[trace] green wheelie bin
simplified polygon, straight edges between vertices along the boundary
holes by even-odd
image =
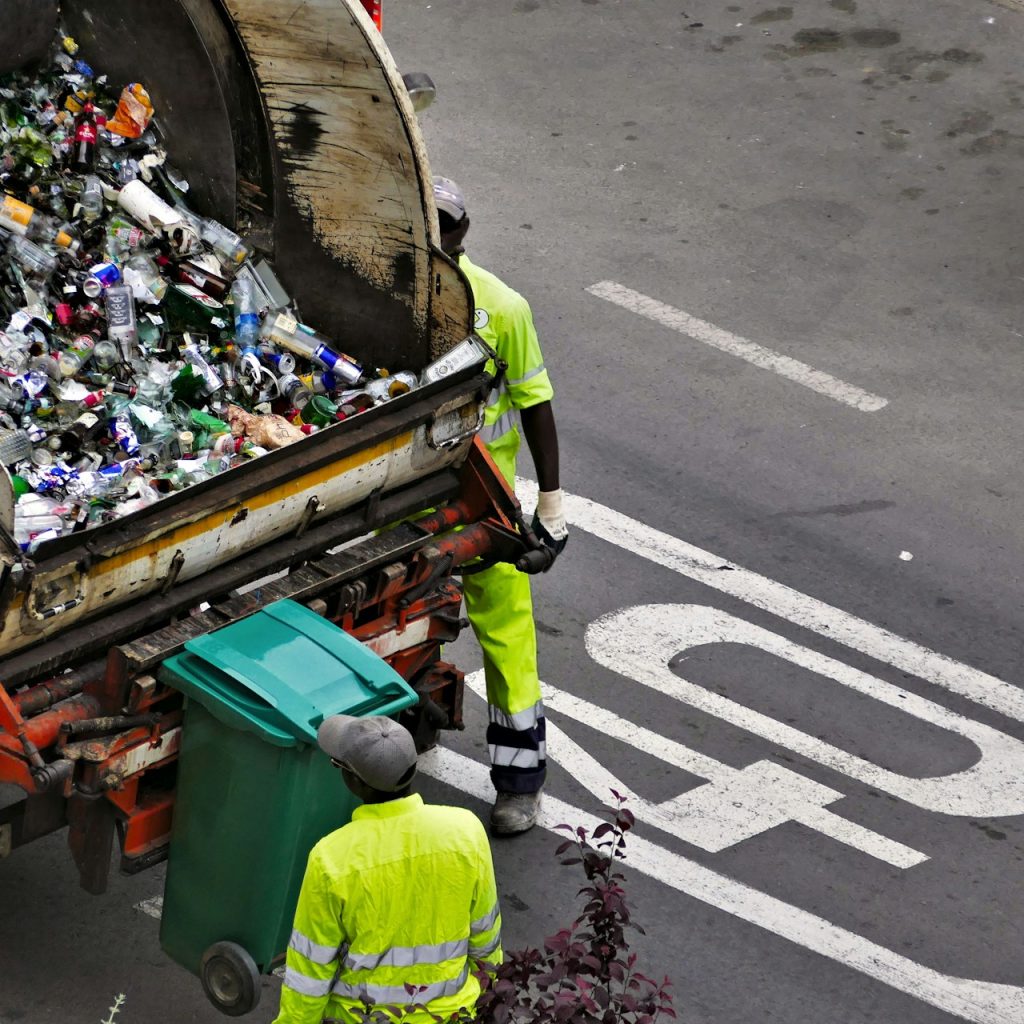
[[[259,1001],[260,975],[271,971],[287,949],[295,907],[309,851],[320,838],[348,822],[357,803],[316,743],[316,731],[323,718],[335,714],[393,716],[416,702],[416,694],[391,667],[344,631],[300,605],[285,599],[248,618],[186,643],[184,651],[162,664],[160,679],[186,695],[175,809],[160,932],[161,945],[172,958],[201,979],[205,992],[217,1008],[234,1017],[250,1011]]]

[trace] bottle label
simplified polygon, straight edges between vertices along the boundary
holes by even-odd
[[[33,207],[9,196],[5,196],[0,207],[0,219],[8,224],[19,233],[24,234],[35,212]]]
[[[218,311],[224,309],[223,304],[214,299],[193,285],[187,284],[181,284],[176,286],[178,289],[194,301],[213,311]]]
[[[88,121],[84,121],[76,127],[74,139],[75,143],[86,143],[93,144],[96,142],[97,134],[95,125]]]
[[[274,329],[285,334],[294,335],[299,327],[298,321],[295,318],[283,313],[278,315],[274,324]]]
[[[108,291],[106,298],[106,310],[109,328],[124,328],[132,326],[135,320],[131,292],[126,288],[123,293],[118,291]]]

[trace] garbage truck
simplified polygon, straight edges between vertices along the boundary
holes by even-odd
[[[51,45],[58,19],[88,59],[117,82],[145,82],[175,163],[189,179],[189,204],[226,226],[243,228],[254,255],[254,280],[284,285],[310,322],[371,356],[376,366],[437,367],[433,380],[401,396],[98,527],[45,540],[28,553],[15,539],[15,488],[9,471],[0,471],[0,855],[65,827],[70,853],[86,891],[104,893],[113,858],[124,872],[136,873],[169,857],[179,788],[179,757],[189,729],[187,697],[164,667],[282,603],[360,642],[410,689],[402,719],[424,749],[442,728],[460,728],[463,679],[440,651],[464,627],[457,576],[503,559],[535,573],[551,561],[476,435],[502,366],[473,332],[472,292],[457,265],[440,250],[429,165],[413,104],[423,79],[403,79],[379,32],[379,4],[354,0],[101,0],[0,0],[0,73],[33,64]],[[224,1004],[246,1009],[237,980],[227,979]],[[261,255],[275,272],[260,278]]]

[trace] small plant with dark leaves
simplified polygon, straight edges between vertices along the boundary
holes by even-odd
[[[626,857],[626,834],[634,825],[634,816],[624,805],[624,798],[613,791],[617,806],[610,821],[600,824],[590,835],[584,827],[558,826],[572,836],[555,850],[563,866],[581,865],[588,883],[577,894],[584,900],[581,915],[568,927],[545,940],[543,949],[529,948],[511,953],[493,975],[479,974],[483,988],[475,1018],[479,1024],[653,1024],[662,1018],[675,1018],[668,977],[659,983],[637,970],[637,955],[629,950],[627,931],[644,932],[631,918],[619,863]]]

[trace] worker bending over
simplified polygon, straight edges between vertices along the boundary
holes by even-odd
[[[276,1024],[319,1024],[323,1021],[353,1024],[365,1020],[366,1008],[397,1007],[408,1024],[434,1024],[435,1020],[473,1009],[481,988],[472,970],[501,963],[500,914],[488,838],[478,819],[466,809],[429,805],[409,790],[416,770],[416,750],[409,732],[389,718],[337,715],[325,719],[318,732],[319,745],[341,771],[345,785],[365,803],[354,811],[351,822],[321,840],[311,851],[298,901]]]
[[[472,287],[475,309],[475,331],[507,365],[505,378],[491,396],[480,435],[498,467],[514,489],[521,425],[536,468],[540,493],[533,528],[556,555],[564,548],[567,536],[559,478],[559,448],[551,401],[553,393],[527,300],[490,273],[472,263],[462,248],[470,223],[462,190],[450,178],[433,178],[442,249],[456,260]],[[546,772],[544,716],[537,665],[537,647],[529,577],[504,562],[463,579],[466,610],[483,653],[489,717],[487,740],[497,797],[491,815],[491,828],[497,835],[524,832],[536,822]]]

